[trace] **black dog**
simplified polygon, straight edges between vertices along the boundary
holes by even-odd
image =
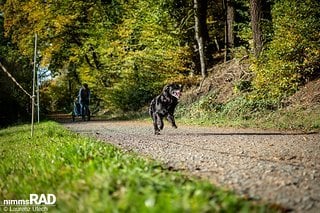
[[[149,109],[149,113],[152,118],[154,127],[155,134],[158,135],[160,134],[160,130],[162,130],[164,125],[163,120],[165,116],[170,123],[171,123],[174,128],[177,128],[176,123],[175,125],[174,112],[176,107],[182,91],[182,86],[177,84],[170,84],[165,86],[161,94],[156,97],[151,101]]]

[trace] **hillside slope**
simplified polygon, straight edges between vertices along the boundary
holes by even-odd
[[[234,126],[285,129],[296,129],[310,131],[320,131],[320,78],[308,82],[304,85],[293,95],[278,101],[265,99],[254,99],[255,92],[251,82],[253,74],[249,69],[249,61],[246,59],[242,60],[234,59],[226,63],[219,64],[208,70],[209,74],[207,78],[196,86],[191,87],[186,90],[181,100],[177,115],[186,122],[212,124],[223,126]]]

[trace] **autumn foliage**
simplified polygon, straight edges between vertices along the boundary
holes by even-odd
[[[199,54],[195,34],[195,18],[202,13],[194,13],[194,1],[188,0],[82,0],[78,1],[68,0],[30,0],[26,1],[2,0],[0,4],[0,21],[1,35],[0,47],[1,61],[8,65],[12,65],[10,71],[25,75],[23,69],[29,69],[32,62],[34,34],[38,34],[38,67],[41,72],[51,72],[51,78],[42,78],[42,90],[43,110],[69,110],[82,82],[88,83],[93,95],[93,103],[100,102],[107,110],[134,111],[148,104],[152,97],[160,91],[164,84],[174,81],[199,84],[201,76]],[[299,1],[295,0],[276,0],[262,1],[256,9],[261,16],[258,23],[262,45],[260,54],[254,54],[255,40],[251,29],[250,2],[244,0],[224,1],[213,0],[199,6],[205,10],[206,20],[204,30],[205,42],[204,46],[205,60],[201,62],[210,67],[223,62],[223,52],[228,52],[228,57],[249,58],[250,68],[253,77],[250,83],[251,99],[266,99],[279,100],[297,91],[298,87],[311,79],[319,77],[320,46],[319,21],[320,2],[316,0]],[[30,84],[30,78],[25,77],[25,84]],[[223,30],[228,23],[228,31]],[[3,80],[6,76],[0,76]]]

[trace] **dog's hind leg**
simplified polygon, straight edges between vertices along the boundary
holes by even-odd
[[[150,104],[149,109],[149,115],[151,116],[153,123],[154,129],[154,133],[155,135],[159,135],[160,133],[160,131],[158,127],[158,121],[157,123],[158,118],[157,113],[155,111],[155,107],[156,103],[155,99],[153,99]]]
[[[163,120],[164,119],[160,118],[158,124],[159,129],[162,130],[163,130],[164,125]]]
[[[158,126],[159,119],[160,120],[161,120],[158,114],[157,116],[157,113],[154,113],[152,117],[153,120],[154,132],[155,135],[159,135],[160,134],[160,130]]]
[[[156,113],[157,121],[157,126],[161,131],[163,129],[164,125],[163,120],[163,116],[162,116],[158,113]]]
[[[177,125],[176,125],[174,116],[170,114],[168,114],[167,119],[172,125],[172,127],[177,128]]]

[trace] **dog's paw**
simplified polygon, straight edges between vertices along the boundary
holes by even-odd
[[[156,130],[154,134],[156,135],[160,135],[160,131],[158,130],[157,132]]]
[[[174,128],[177,129],[178,128],[175,124],[171,126]]]

